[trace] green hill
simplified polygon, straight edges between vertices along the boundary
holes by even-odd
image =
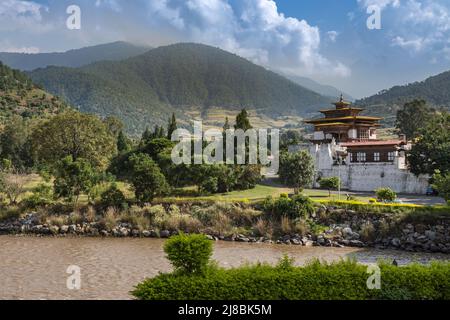
[[[450,71],[428,78],[425,81],[412,83],[404,86],[396,86],[388,90],[384,90],[373,96],[356,101],[355,104],[362,106],[367,108],[366,113],[386,117],[385,122],[387,126],[392,125],[395,121],[395,117],[397,110],[407,102],[416,99],[423,99],[428,102],[431,106],[438,107],[450,108]]]
[[[196,108],[203,111],[215,107],[231,110],[246,108],[254,110],[260,114],[271,117],[291,115],[307,115],[330,103],[331,99],[322,96],[262,67],[256,65],[238,56],[213,47],[196,44],[177,44],[154,49],[142,55],[118,62],[114,61],[100,62],[79,68],[70,68],[52,67],[36,70],[30,73],[31,78],[52,93],[63,97],[72,105],[84,112],[96,113],[102,116],[115,115],[124,121],[130,133],[140,133],[146,126],[164,123],[171,112],[176,112],[181,119],[188,118],[187,111]]]
[[[79,49],[70,50],[65,52],[28,54],[22,53],[0,53],[0,61],[12,68],[24,71],[30,71],[39,68],[43,68],[49,66],[78,67],[104,60],[116,61],[121,60],[142,54],[150,50],[150,47],[133,45],[129,43],[119,41],[111,43],[87,47]]]
[[[12,69],[0,62],[0,125],[13,115],[18,115],[25,118],[44,117],[55,114],[66,108],[66,104],[58,98],[46,92],[34,85],[31,79],[20,71]]]

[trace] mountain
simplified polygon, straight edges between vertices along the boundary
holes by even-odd
[[[330,97],[334,99],[342,94],[343,94],[345,100],[349,101],[353,101],[354,99],[353,97],[332,86],[328,85],[324,85],[317,82],[309,78],[299,76],[282,74],[287,78],[300,85],[308,89],[318,93],[324,96]]]
[[[93,63],[94,62],[107,60],[116,61],[125,59],[142,54],[150,50],[150,47],[138,46],[124,42],[117,42],[88,47],[68,51],[60,53],[41,53],[35,54],[13,53],[0,53],[0,61],[12,68],[24,71],[30,71],[39,68],[43,68],[49,66],[78,67]]]
[[[46,92],[34,85],[30,78],[21,72],[10,68],[0,62],[0,124],[2,124],[13,115],[18,115],[25,118],[46,117],[58,113],[67,108],[67,104],[58,98]]]
[[[64,97],[71,105],[78,107],[81,111],[98,114],[102,116],[115,115],[124,121],[130,133],[138,134],[147,126],[165,123],[171,112],[176,112],[181,119],[187,119],[187,111],[196,108],[204,111],[214,107],[220,107],[227,110],[251,109],[261,114],[274,117],[284,115],[304,115],[315,111],[319,108],[330,103],[331,99],[322,96],[262,67],[256,65],[238,56],[219,49],[204,45],[189,43],[184,43],[156,48],[141,55],[122,61],[99,62],[79,68],[50,67],[29,72],[32,79],[54,94]]]
[[[429,78],[421,82],[417,82],[402,86],[395,86],[390,89],[382,91],[375,95],[356,101],[354,104],[367,108],[366,113],[386,117],[385,121],[385,125],[390,126],[394,123],[397,110],[402,107],[405,103],[415,99],[423,99],[428,102],[431,106],[438,107],[450,108],[450,71],[448,71]]]

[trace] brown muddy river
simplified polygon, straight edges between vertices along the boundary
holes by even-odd
[[[0,236],[0,299],[132,299],[128,292],[139,282],[146,278],[171,270],[162,248],[164,240],[150,239],[112,239],[90,238],[47,238]],[[332,261],[344,258],[354,258],[362,263],[373,263],[380,259],[395,259],[402,265],[413,261],[426,263],[434,259],[449,260],[449,255],[439,254],[413,253],[397,251],[350,248],[331,248],[305,247],[278,245],[217,242],[214,247],[214,258],[222,266],[227,267],[238,266],[247,262],[261,262],[276,263],[283,254],[287,254],[295,258],[297,264],[301,265],[314,258]],[[66,273],[67,268],[72,265],[79,266],[81,270],[80,281],[82,287],[78,290],[67,289],[66,281],[70,274]]]

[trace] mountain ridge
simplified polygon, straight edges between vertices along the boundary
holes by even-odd
[[[200,108],[223,107],[231,110],[245,108],[257,110],[263,114],[272,116],[309,114],[330,103],[331,99],[305,88],[286,78],[234,54],[206,45],[191,43],[181,43],[153,49],[143,54],[120,61],[101,61],[77,68],[50,67],[29,72],[32,79],[53,93],[64,97],[71,105],[78,106],[81,111],[104,115],[114,115],[124,120],[126,124],[131,126],[129,131],[137,132],[152,124],[160,124],[167,121],[168,113],[176,112],[182,119],[187,108],[196,107]]]

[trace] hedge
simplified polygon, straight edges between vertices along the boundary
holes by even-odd
[[[450,300],[450,263],[434,262],[429,265],[412,264],[407,266],[399,267],[381,263],[381,290],[369,290],[366,283],[369,276],[366,266],[350,261],[343,261],[331,264],[322,263],[315,261],[303,267],[285,267],[281,265],[275,267],[262,264],[231,269],[224,269],[216,267],[210,267],[208,272],[203,275],[161,274],[138,285],[132,293],[137,299],[148,300],[362,300],[385,299],[401,300],[405,299],[420,300]]]

